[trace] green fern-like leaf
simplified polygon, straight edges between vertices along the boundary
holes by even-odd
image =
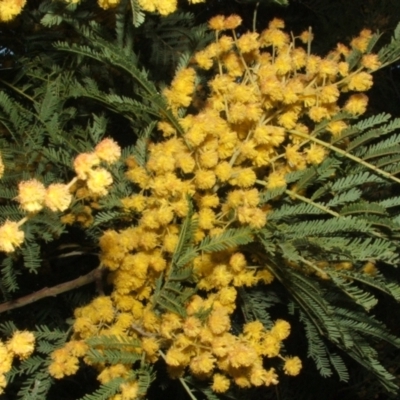
[[[97,389],[94,393],[86,395],[80,399],[78,400],[106,400],[117,393],[119,391],[121,384],[126,380],[122,378],[115,378],[105,384],[102,384],[99,389]]]

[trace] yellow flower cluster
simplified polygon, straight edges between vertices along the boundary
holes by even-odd
[[[70,341],[65,346],[54,351],[51,356],[52,362],[49,367],[50,374],[56,378],[63,378],[61,377],[74,374],[78,369],[78,365],[79,361],[78,357],[81,357],[85,355],[88,349],[88,348],[84,341]]]
[[[231,315],[235,309],[236,289],[230,285],[210,294],[206,298],[196,295],[192,296],[186,307],[187,317],[182,317],[170,311],[158,316],[149,304],[145,305],[133,296],[114,292],[109,296],[102,296],[95,299],[89,304],[75,311],[74,335],[70,343],[52,353],[53,361],[49,368],[51,375],[58,379],[77,372],[80,357],[88,364],[92,365],[86,354],[88,349],[83,340],[100,335],[113,335],[138,339],[142,345],[135,347],[126,347],[125,351],[144,356],[147,361],[153,363],[157,361],[160,355],[164,358],[171,377],[181,377],[187,369],[197,378],[213,378],[212,388],[216,392],[225,392],[232,382],[241,387],[274,385],[278,383],[278,375],[274,368],[264,369],[263,358],[279,357],[285,361],[283,369],[287,375],[297,375],[301,368],[301,361],[296,357],[282,357],[280,353],[282,341],[290,335],[290,324],[282,320],[277,320],[271,330],[267,330],[259,320],[244,325],[242,334],[234,336],[231,332]],[[98,380],[103,384],[117,377],[127,377],[132,365],[124,364],[106,365],[94,365],[99,371]],[[206,310],[209,314],[205,319],[198,316]],[[122,395],[126,388],[121,386]],[[125,397],[133,400],[137,397]],[[137,382],[131,382],[135,387]]]
[[[164,16],[171,14],[177,10],[178,2],[177,0],[139,0],[139,4],[141,8],[145,11],[150,12],[156,12]],[[205,0],[189,0],[189,4],[195,4],[205,2]]]
[[[7,252],[7,253],[12,252],[23,243],[24,239],[24,232],[19,229],[19,223],[10,220],[6,220],[0,228],[0,251]]]
[[[0,3],[0,22],[7,22],[13,20],[16,16],[20,14],[26,3],[26,0],[1,0]]]
[[[15,200],[19,202],[20,208],[29,215],[18,222],[6,220],[0,227],[0,251],[7,252],[12,252],[24,242],[24,233],[20,228],[27,220],[30,214],[39,213],[45,206],[54,212],[64,212],[70,205],[73,197],[71,188],[78,182],[82,184],[86,184],[86,192],[87,197],[94,196],[105,196],[108,192],[108,188],[113,182],[111,174],[104,167],[99,167],[100,163],[111,164],[117,161],[121,155],[121,150],[118,144],[111,139],[107,138],[98,143],[93,153],[83,153],[78,155],[74,161],[74,166],[77,177],[72,179],[68,184],[63,184],[59,183],[51,184],[46,188],[41,182],[36,179],[20,182],[18,186],[18,195]]]
[[[357,269],[357,271],[371,276],[375,276],[378,272],[378,270],[375,263],[371,261],[366,262],[365,264],[359,267],[351,262],[346,261],[335,263],[330,263],[326,261],[313,261],[313,268],[307,268],[307,266],[302,266],[302,271],[310,274],[314,274],[320,278],[326,280],[330,279],[329,273],[325,269],[344,270],[350,270]],[[297,268],[301,268],[293,263],[290,267]]]
[[[154,296],[157,279],[170,275],[182,223],[193,207],[192,219],[198,221],[194,239],[196,244],[207,237],[215,237],[234,227],[262,228],[267,222],[269,207],[260,205],[261,190],[284,186],[286,173],[321,163],[327,155],[327,149],[312,139],[323,133],[337,136],[347,127],[346,114],[360,115],[365,111],[368,99],[364,92],[373,85],[370,72],[380,67],[377,55],[363,54],[359,64],[352,69],[346,60],[352,49],[341,44],[325,58],[310,54],[301,43],[309,49],[312,36],[309,31],[292,38],[283,31],[284,22],[275,18],[261,34],[253,32],[244,33],[238,38],[234,30],[242,22],[239,16],[216,16],[209,23],[216,33],[216,41],[195,55],[192,66],[179,70],[170,86],[163,93],[181,128],[165,119],[158,123],[163,139],[149,143],[147,161],[142,165],[133,157],[128,158],[126,176],[137,188],[136,193],[121,200],[129,226],[118,231],[112,229],[105,231],[100,239],[102,265],[110,270],[108,280],[113,289],[109,296],[100,296],[87,305],[76,310],[72,343],[78,343],[98,335],[112,335],[137,339],[141,344],[126,351],[140,354],[151,364],[163,356],[172,377],[181,377],[187,370],[195,377],[212,381],[212,389],[218,393],[226,392],[232,383],[242,388],[278,384],[278,374],[274,368],[265,369],[264,358],[280,357],[283,362],[282,370],[285,374],[295,376],[301,371],[301,359],[280,355],[282,342],[290,334],[290,324],[279,319],[269,331],[258,321],[244,323],[242,334],[231,333],[231,319],[236,306],[237,288],[271,282],[274,278],[257,257],[237,248],[196,256],[193,262],[194,285],[201,291],[187,300],[180,315],[169,311],[159,312]],[[98,172],[100,159],[106,160],[99,150],[78,156],[74,164],[79,179],[87,182],[87,189],[93,193],[103,193],[101,189],[93,190],[97,183],[89,184],[91,177]],[[78,357],[91,364],[85,352],[75,353],[67,346],[54,355],[50,371],[57,378],[74,373],[78,364]],[[99,370],[98,381],[105,383],[116,377],[127,377],[132,365],[102,365],[94,365]],[[195,101],[197,67],[216,71],[209,80],[209,96],[199,102]],[[138,383],[128,381],[122,387],[118,398],[136,399]],[[353,48],[365,53],[371,35],[364,30],[351,44]],[[181,109],[196,108],[196,103],[201,105],[197,112],[184,114]],[[151,11],[160,10],[155,3],[143,2]],[[316,130],[316,124],[328,120],[323,131]],[[102,182],[104,189],[109,184],[104,174]],[[233,30],[229,36],[221,33],[226,30]]]
[[[286,321],[278,320],[271,330],[266,330],[262,323],[258,321],[246,323],[243,328],[243,333],[239,335],[233,335],[230,331],[231,325],[230,314],[234,309],[234,303],[227,303],[225,299],[230,297],[234,300],[235,289],[232,287],[223,289],[215,295],[211,295],[205,300],[198,296],[194,297],[188,305],[188,317],[180,323],[172,315],[164,314],[161,329],[163,336],[169,335],[173,345],[166,352],[165,360],[172,376],[182,376],[187,367],[192,375],[200,379],[212,378],[212,389],[219,393],[225,392],[233,382],[241,388],[247,388],[253,386],[270,386],[278,383],[278,376],[274,368],[264,369],[263,358],[282,357],[279,353],[282,341],[290,334],[290,326]],[[212,310],[204,325],[195,315],[202,307],[211,307]],[[301,362],[297,366],[297,371],[289,366],[287,370],[293,375],[297,375],[301,367]],[[297,357],[292,358],[300,361]]]
[[[27,358],[31,355],[34,350],[35,338],[32,332],[24,331],[15,331],[10,339],[5,343],[0,340],[0,394],[3,393],[5,387],[7,383],[6,379],[5,374],[11,370],[13,360],[16,358],[23,360]]]
[[[264,180],[268,189],[285,185],[284,175],[293,170],[303,169],[308,165],[321,163],[326,156],[326,149],[312,140],[319,132],[315,131],[315,125],[323,120],[332,120],[325,129],[332,135],[337,136],[347,127],[345,117],[337,118],[340,112],[359,115],[365,112],[368,100],[364,93],[346,93],[353,92],[364,92],[372,86],[371,72],[381,66],[376,54],[364,54],[359,64],[352,71],[346,59],[352,50],[341,44],[324,58],[311,54],[301,46],[301,42],[311,42],[312,36],[308,31],[293,39],[283,31],[284,23],[277,19],[270,22],[269,27],[260,34],[253,32],[244,33],[239,37],[221,34],[224,30],[233,29],[241,23],[238,16],[217,16],[210,20],[210,27],[216,31],[216,41],[195,55],[194,61],[202,70],[217,67],[218,72],[209,83],[211,92],[204,106],[194,118],[191,114],[181,119],[187,141],[195,152],[203,152],[203,146],[210,140],[218,141],[216,165],[228,159],[233,171],[251,167],[252,175],[242,185],[252,186],[255,180]],[[352,47],[365,52],[366,45],[373,35],[364,31],[352,43]],[[209,119],[212,132],[208,132],[192,123],[202,119]],[[181,90],[183,96],[188,97],[189,81],[183,91],[175,82],[173,97],[179,99]],[[224,132],[221,137],[218,128],[224,124]],[[341,93],[345,93],[348,100],[343,101]],[[242,181],[238,179],[234,184],[239,186]],[[164,129],[164,134],[170,133]]]

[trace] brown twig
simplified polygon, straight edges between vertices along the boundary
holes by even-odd
[[[18,308],[35,302],[44,298],[52,296],[56,296],[62,293],[69,291],[96,281],[98,282],[101,278],[103,270],[100,266],[87,274],[70,281],[51,287],[50,288],[46,287],[38,291],[20,298],[13,300],[0,304],[0,313]]]

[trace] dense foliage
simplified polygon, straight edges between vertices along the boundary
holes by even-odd
[[[82,3],[2,1],[0,8],[4,37],[0,86],[0,209],[1,293],[0,390],[11,399],[153,399],[165,394],[180,399],[325,398],[331,386],[333,398],[371,398],[378,395],[397,396],[400,334],[396,325],[400,287],[398,271],[400,216],[399,178],[400,120],[387,111],[397,111],[393,104],[381,104],[396,95],[396,64],[400,58],[400,26],[393,26],[391,2],[367,2],[362,9],[371,26],[352,24],[358,32],[326,27],[333,10],[348,18],[354,10],[343,2],[305,1],[225,4],[217,1],[201,5],[135,1]],[[307,11],[319,16],[313,30],[301,18]],[[372,30],[378,27],[392,30],[386,36]]]

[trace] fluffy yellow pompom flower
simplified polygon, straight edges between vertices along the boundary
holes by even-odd
[[[26,0],[4,0],[0,2],[0,21],[4,21],[5,22],[10,21],[15,18],[18,14],[20,14],[22,10],[26,3]]]
[[[19,229],[19,224],[13,221],[6,220],[4,224],[0,228],[0,251],[8,252],[12,252],[23,243],[24,239],[24,232]]]
[[[165,89],[163,93],[167,99],[170,106],[174,109],[176,109],[181,106],[188,107],[192,101],[192,97],[195,87],[195,83],[196,73],[193,68],[185,68],[178,71],[171,84],[171,88]]]
[[[168,15],[176,11],[177,7],[177,0],[158,0],[154,3],[156,3],[156,8],[159,13],[164,16]]]
[[[336,85],[331,84],[333,85],[328,85],[324,86],[321,90],[320,96],[320,100],[325,103],[330,103],[334,102],[338,99],[340,94],[339,90]]]
[[[257,320],[250,322],[246,323],[243,327],[243,332],[246,338],[258,341],[262,338],[262,336],[265,331],[264,325],[259,321]]]
[[[237,41],[237,45],[239,49],[242,53],[247,53],[258,49],[260,45],[258,40],[259,34],[255,32],[248,32],[244,34],[240,36],[240,37]]]
[[[88,352],[89,348],[85,341],[81,340],[73,340],[69,342],[68,342],[65,347],[73,356],[78,357],[83,357]]]
[[[289,111],[282,114],[278,117],[278,121],[280,125],[287,129],[293,129],[296,125],[297,121],[299,117],[297,113],[293,111]]]
[[[365,91],[370,89],[371,88],[373,83],[372,79],[372,75],[366,72],[360,72],[360,73],[353,75],[349,80],[348,86],[350,90],[361,91]]]
[[[102,160],[110,164],[111,164],[115,162],[120,158],[121,154],[121,149],[119,145],[112,139],[110,138],[106,138],[96,145],[94,153]]]
[[[216,220],[216,216],[214,212],[209,208],[204,208],[199,211],[199,227],[202,229],[212,229]]]
[[[278,319],[271,330],[271,334],[276,337],[280,340],[284,340],[285,339],[289,336],[290,332],[290,325],[287,321],[279,319]]]
[[[254,138],[258,144],[270,144],[273,146],[277,146],[283,142],[285,138],[285,130],[281,127],[270,125],[263,126],[259,126],[255,128],[254,134]]]
[[[279,29],[271,28],[265,30],[261,33],[260,40],[261,44],[264,46],[273,46],[279,49],[285,46],[289,43],[290,40],[288,35],[284,32]]]
[[[45,200],[45,205],[53,211],[64,211],[68,208],[70,204],[72,199],[72,195],[69,190],[68,186],[64,184],[52,184],[46,189]]]
[[[49,365],[48,370],[51,376],[57,379],[61,379],[65,376],[67,376],[75,374],[79,367],[79,362],[78,358],[71,355],[69,353],[66,349],[61,348],[54,351],[51,356],[53,360],[51,364]]]
[[[164,16],[172,13],[176,11],[177,5],[177,0],[139,0],[139,4],[142,9],[146,11],[151,12],[157,11],[159,14],[164,15]]]
[[[217,335],[221,334],[229,330],[231,326],[231,321],[229,316],[225,310],[221,308],[218,308],[213,310],[208,318],[208,325],[212,332]]]
[[[268,371],[263,368],[262,367],[262,366],[256,364],[252,366],[250,373],[250,382],[255,386],[267,385],[270,379],[270,375]]]
[[[267,185],[267,189],[273,189],[285,186],[286,184],[285,175],[283,171],[274,171],[269,174],[268,179]]]
[[[242,22],[242,18],[239,16],[234,14],[226,18],[225,23],[225,28],[228,29],[235,29],[239,26],[240,26]]]
[[[246,168],[241,170],[235,180],[237,186],[246,188],[249,187],[253,186],[257,178],[257,177],[253,169],[249,168]]]
[[[103,196],[107,194],[107,187],[112,184],[113,180],[111,174],[106,170],[102,168],[98,168],[98,169],[90,171],[89,176],[87,183],[88,188],[92,194],[99,195]]]
[[[299,37],[302,42],[302,43],[307,44],[307,43],[312,41],[313,39],[313,35],[311,31],[312,30],[307,30],[309,31],[303,31]]]
[[[218,15],[213,17],[209,20],[208,24],[211,30],[220,31],[225,30],[225,17],[222,15]]]
[[[157,355],[160,347],[160,345],[157,339],[153,337],[144,337],[142,340],[142,347],[148,357],[153,357]]]
[[[196,186],[200,189],[209,189],[213,187],[215,185],[216,181],[216,177],[214,172],[209,170],[200,170],[196,172],[195,179]]]
[[[337,136],[340,135],[343,130],[347,128],[348,125],[343,121],[333,121],[328,124],[327,129],[333,136]]]
[[[213,64],[213,58],[207,50],[198,51],[194,57],[194,59],[199,66],[201,68],[207,70],[211,68]]]
[[[122,397],[120,397],[124,400],[135,400],[138,398],[139,390],[139,385],[138,381],[133,381],[135,382],[128,382],[121,384],[121,393]]]
[[[75,158],[74,163],[74,168],[77,175],[79,179],[85,180],[88,178],[89,174],[94,166],[96,166],[100,163],[100,159],[98,155],[94,153],[81,153]]]
[[[197,318],[193,316],[190,316],[184,321],[183,326],[183,330],[186,336],[190,338],[194,338],[198,336],[199,335],[201,331],[202,325],[201,321]]]
[[[362,65],[366,68],[372,71],[374,71],[378,69],[381,65],[381,63],[377,54],[367,54],[362,57],[361,64]]]
[[[285,24],[284,20],[283,20],[279,18],[274,18],[269,22],[268,27],[271,29],[281,29],[285,28]]]
[[[214,392],[218,393],[222,393],[226,392],[229,388],[230,384],[230,380],[225,376],[221,374],[217,373],[213,375],[213,382],[211,387]]]
[[[35,339],[33,333],[26,331],[15,331],[11,339],[7,343],[7,349],[15,355],[21,359],[25,359],[31,355],[34,349]]]
[[[328,59],[322,59],[319,66],[319,71],[318,71],[322,78],[323,77],[335,77],[338,71],[338,67],[336,63],[332,60]]]
[[[9,350],[4,343],[0,341],[0,375],[4,374],[10,371],[12,367],[13,355]]]
[[[365,95],[361,93],[357,94],[355,94],[350,97],[346,103],[344,107],[344,111],[346,111],[354,115],[359,115],[363,114],[366,110],[368,102],[368,97]]]
[[[16,199],[20,204],[21,208],[25,211],[30,212],[36,212],[40,211],[43,207],[44,199],[45,201],[46,190],[43,184],[36,179],[32,179],[32,180],[20,182],[18,188],[19,193]]]
[[[98,0],[98,3],[101,8],[105,10],[107,10],[111,8],[115,8],[119,3],[119,0]]]
[[[365,263],[362,269],[362,272],[371,276],[375,276],[378,272],[378,270],[375,264],[375,263],[368,261],[369,262]]]
[[[302,367],[302,364],[300,358],[296,356],[294,357],[286,357],[285,360],[284,368],[285,374],[289,375],[294,376],[298,375]]]
[[[4,374],[0,374],[0,394],[2,394],[7,384],[7,381]]]
[[[280,351],[281,345],[281,341],[277,336],[270,334],[272,333],[266,333],[262,342],[262,354],[270,358],[278,356]]]
[[[359,36],[355,38],[351,41],[351,46],[356,49],[362,52],[363,53],[366,51],[371,38],[373,37],[371,30],[367,29],[365,29],[361,31]]]
[[[239,342],[233,345],[230,350],[228,354],[229,363],[233,368],[248,367],[252,365],[257,359],[257,354],[255,350],[247,344]]]
[[[208,352],[205,352],[193,358],[190,363],[190,370],[196,375],[201,375],[210,373],[213,370],[214,366],[215,359],[212,355],[212,354]]]
[[[329,118],[329,114],[328,110],[324,107],[316,106],[312,107],[311,107],[308,114],[309,114],[309,116],[313,121],[318,122],[322,121],[325,118]]]
[[[319,164],[325,159],[326,155],[326,150],[321,146],[315,144],[311,144],[311,146],[305,151],[306,153],[306,161],[311,164]]]
[[[188,354],[184,352],[180,349],[174,347],[170,347],[166,354],[165,360],[168,365],[177,367],[178,366],[183,366],[187,365],[190,361],[190,358]]]
[[[215,169],[215,174],[220,181],[225,182],[231,177],[232,173],[232,166],[227,161],[223,161],[218,164]]]

